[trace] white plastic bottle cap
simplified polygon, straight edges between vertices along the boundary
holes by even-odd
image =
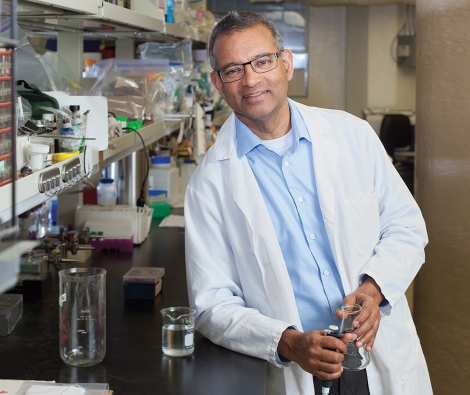
[[[54,114],[44,113],[46,114],[42,114],[42,119],[45,120],[54,121],[55,117],[55,115]]]
[[[36,144],[30,143],[27,148],[28,151],[32,153],[46,154],[49,153],[49,145],[41,144]]]

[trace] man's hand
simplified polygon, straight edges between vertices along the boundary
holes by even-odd
[[[304,370],[323,380],[332,380],[340,377],[343,370],[341,365],[346,351],[346,344],[357,337],[353,334],[348,334],[340,339],[328,336],[324,336],[324,331],[320,330],[305,333],[299,332],[294,329],[286,329],[282,335],[278,345],[278,354],[295,362]]]
[[[356,347],[359,348],[366,344],[366,351],[370,352],[374,343],[379,327],[381,318],[381,314],[379,308],[379,304],[385,299],[381,292],[380,288],[371,277],[367,277],[358,289],[346,297],[343,304],[357,304],[362,306],[362,310],[357,319],[353,322],[353,326],[356,328],[353,333],[357,335]],[[337,311],[337,315],[341,320],[342,316],[342,311]]]

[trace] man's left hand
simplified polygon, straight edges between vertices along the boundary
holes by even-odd
[[[356,347],[359,348],[365,345],[366,347],[366,351],[370,352],[374,343],[376,335],[379,329],[381,316],[379,305],[384,299],[379,286],[376,283],[371,277],[367,277],[358,289],[346,297],[343,304],[357,304],[362,306],[362,311],[353,323],[354,327],[356,328],[353,333],[357,335]],[[342,317],[342,313],[339,309],[336,314],[341,319]]]

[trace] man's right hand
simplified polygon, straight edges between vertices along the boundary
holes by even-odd
[[[332,380],[340,377],[342,373],[343,369],[341,365],[346,351],[346,344],[353,339],[357,335],[347,334],[341,339],[329,336],[324,336],[324,330],[317,330],[305,333],[289,328],[284,331],[278,345],[278,354],[293,361],[299,365],[302,369],[323,380]]]

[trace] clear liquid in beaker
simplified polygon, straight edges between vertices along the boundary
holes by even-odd
[[[170,324],[168,325],[164,325],[162,329],[162,350],[166,355],[173,356],[184,356],[192,354],[194,351],[194,325],[180,325]]]

